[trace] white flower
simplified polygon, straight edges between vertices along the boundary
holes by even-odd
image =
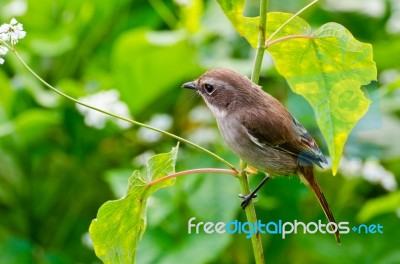
[[[6,55],[8,51],[8,49],[6,47],[0,46],[0,56],[2,55]],[[4,60],[1,56],[0,58],[0,64],[3,64],[4,62]]]
[[[7,54],[8,50],[6,47],[0,46],[0,55],[6,55]]]
[[[88,96],[83,98],[79,98],[79,100],[85,103],[124,117],[131,118],[127,105],[123,102],[119,100],[119,92],[116,90],[110,90],[106,91],[102,91]],[[131,126],[131,124],[125,121],[121,120],[115,118],[80,105],[77,105],[77,109],[85,116],[85,121],[86,125],[97,128],[103,128],[107,120],[114,121],[121,128],[127,128]]]
[[[0,41],[5,41],[3,42],[7,41],[8,37],[8,35],[4,33],[0,33]],[[2,28],[6,25],[4,24],[0,26],[0,32],[3,32],[4,29]]]
[[[373,158],[370,158],[364,162],[359,159],[353,159],[349,160],[343,156],[339,165],[339,169],[343,175],[350,178],[354,178],[361,177],[368,181],[368,182],[376,184],[377,183],[381,185],[385,190],[389,191],[393,191],[397,190],[398,186],[397,182],[393,173],[385,169],[379,162],[379,161]]]
[[[0,39],[3,41],[11,41],[11,44],[14,45],[18,42],[18,40],[23,38],[27,35],[25,31],[23,31],[23,25],[20,23],[14,18],[12,18],[10,22],[10,24],[2,24],[0,27]]]
[[[361,175],[363,167],[363,163],[361,159],[353,158],[355,159],[347,159],[347,158],[343,156],[340,161],[339,168],[340,172],[349,177],[357,177]]]
[[[363,178],[372,183],[380,183],[383,188],[388,191],[395,191],[398,187],[398,186],[393,173],[385,169],[377,160],[373,159],[369,159],[365,162],[364,166],[362,174],[363,174]]]

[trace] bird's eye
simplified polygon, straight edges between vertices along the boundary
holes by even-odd
[[[210,94],[215,90],[214,86],[210,84],[205,84],[204,87],[207,93]]]

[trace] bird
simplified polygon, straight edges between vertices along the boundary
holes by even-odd
[[[280,176],[298,176],[303,183],[314,193],[329,222],[336,222],[325,197],[314,174],[314,165],[323,168],[323,164],[327,164],[327,160],[312,137],[296,118],[275,98],[264,91],[247,77],[230,69],[222,68],[216,68],[206,72],[194,81],[184,83],[181,87],[195,90],[199,93],[215,117],[220,132],[228,147],[247,164],[265,173],[265,177],[253,192],[243,196],[242,208],[246,207],[252,198],[256,197],[256,193],[271,177]],[[341,244],[340,235],[336,228],[335,235],[336,241]]]

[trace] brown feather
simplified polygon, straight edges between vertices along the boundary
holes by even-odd
[[[267,108],[263,107],[257,108],[255,112],[253,107],[242,112],[241,117],[242,124],[248,129],[249,134],[258,140],[260,144],[266,145],[281,151],[289,153],[297,157],[299,165],[306,165],[310,166],[314,164],[322,167],[321,162],[326,164],[326,160],[314,140],[300,123],[290,115],[291,114],[274,98],[265,93],[266,96],[264,96],[271,106]]]
[[[298,174],[303,183],[314,193],[327,218],[329,222],[333,222],[336,223],[336,222],[333,215],[331,211],[328,203],[315,177],[313,171],[313,167],[311,166],[300,166],[299,169]],[[340,235],[338,230],[336,230],[335,235],[336,240],[338,244],[342,244],[341,243]]]

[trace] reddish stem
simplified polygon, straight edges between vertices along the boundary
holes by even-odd
[[[239,175],[236,171],[227,169],[207,168],[201,168],[199,169],[192,169],[174,173],[155,180],[147,184],[149,186],[155,185],[156,184],[173,178],[190,174],[203,173],[211,173],[228,174],[232,175],[236,177]]]

